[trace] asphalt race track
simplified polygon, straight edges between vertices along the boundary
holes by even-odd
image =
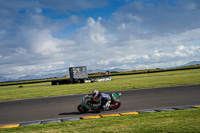
[[[138,110],[151,109],[160,108],[173,107],[189,105],[200,105],[200,85],[190,85],[188,86],[165,87],[159,88],[155,88],[143,89],[123,91],[116,91],[122,93],[122,96],[118,99],[120,99],[122,103],[121,107],[117,110],[109,111],[105,111],[98,113],[91,112],[84,114],[82,114],[77,111],[77,107],[81,101],[84,94],[79,95],[75,95],[55,97],[42,98],[10,101],[0,102],[0,124],[11,124],[15,123],[32,121],[43,120],[62,118],[79,117],[92,115],[107,114],[122,112],[136,111]]]

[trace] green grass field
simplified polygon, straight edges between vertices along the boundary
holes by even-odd
[[[116,133],[114,132],[121,133],[121,132],[128,133],[199,133],[200,131],[200,108],[196,109],[194,109],[165,112],[161,112],[151,113],[132,115],[112,117],[108,117],[96,119],[81,120],[64,122],[59,123],[43,124],[32,126],[19,127],[15,128],[5,129],[0,129],[0,132],[3,133],[15,132],[16,133],[27,133],[25,132],[32,133],[64,133],[68,132],[77,133],[81,132],[82,133],[93,133],[97,132],[108,133]]]
[[[190,70],[183,70],[167,72],[154,73],[140,74],[132,75],[116,76],[112,76],[112,81],[95,83],[75,84],[57,85],[53,86],[52,87],[50,82],[41,83],[33,84],[22,84],[24,88],[19,88],[19,85],[4,86],[0,86],[0,101],[31,98],[42,97],[56,96],[67,95],[77,94],[90,93],[93,89],[97,89],[101,91],[105,91],[126,90],[133,89],[148,88],[159,87],[170,86],[183,85],[196,84],[200,84],[200,69],[192,69]]]

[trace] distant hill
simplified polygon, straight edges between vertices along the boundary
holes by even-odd
[[[184,65],[178,67],[183,67],[188,66],[200,64],[200,61],[193,61],[191,62],[190,62]]]
[[[33,75],[24,75],[26,76],[22,76],[17,79],[18,80],[26,80],[39,79],[40,77]]]
[[[113,71],[127,71],[125,69],[115,68],[113,69],[104,70],[102,69],[98,69],[88,70],[88,73],[95,73],[100,72]]]

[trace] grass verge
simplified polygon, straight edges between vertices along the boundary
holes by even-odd
[[[197,109],[181,110],[179,110],[166,112],[146,113],[147,114],[132,115],[113,117],[108,117],[96,119],[92,119],[73,121],[63,122],[59,123],[43,124],[32,126],[21,127],[6,129],[0,129],[0,132],[4,133],[11,132],[23,133],[26,132],[32,133],[45,132],[51,133],[78,132],[88,133],[89,132],[125,132],[146,133],[144,132],[153,133],[170,133],[196,133],[200,132],[200,108]]]
[[[183,70],[168,72],[152,73],[136,75],[112,76],[112,81],[106,82],[93,83],[77,84],[57,85],[51,86],[50,83],[51,82],[32,84],[27,84],[23,85],[20,89],[18,85],[8,86],[1,86],[0,89],[0,101],[31,98],[42,97],[56,96],[67,95],[75,94],[90,93],[93,89],[97,89],[101,91],[105,91],[126,90],[144,88],[162,87],[167,86],[185,85],[194,84],[200,84],[200,69],[193,69],[189,70]]]

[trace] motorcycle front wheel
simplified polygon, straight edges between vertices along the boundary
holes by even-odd
[[[114,100],[116,101],[111,102],[109,109],[111,110],[118,109],[120,107],[121,103],[119,100]]]
[[[78,109],[78,111],[82,113],[85,113],[89,110],[85,108],[86,107],[80,104],[77,109]]]

